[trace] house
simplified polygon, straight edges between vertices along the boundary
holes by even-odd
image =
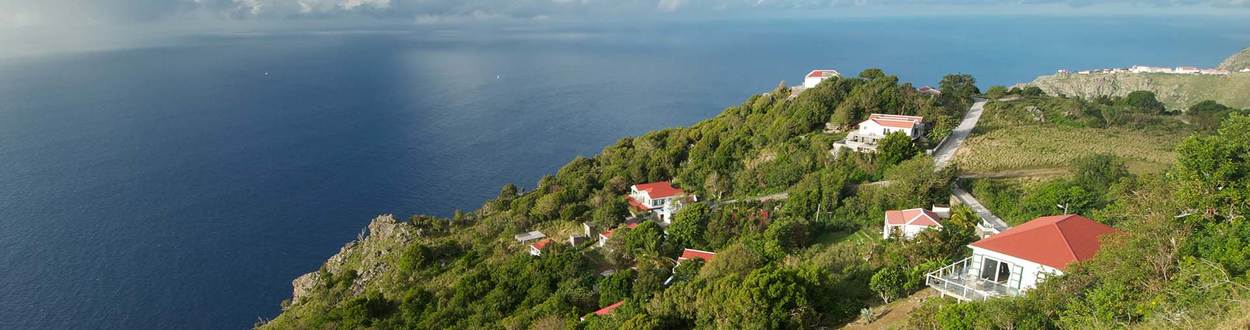
[[[1057,72],[1057,74],[1068,74],[1069,72],[1069,70],[1063,69],[1058,69]]]
[[[903,239],[909,240],[914,238],[921,232],[928,229],[938,229],[943,226],[939,223],[940,215],[932,211],[926,210],[922,208],[916,208],[904,210],[887,210],[884,217],[883,235],[883,239],[888,239],[892,236],[901,235]]]
[[[1100,248],[1100,236],[1117,231],[1112,228],[1079,215],[1059,215],[1038,218],[968,245],[972,250],[972,256],[926,275],[926,283],[945,296],[951,296],[962,301],[983,300],[999,296],[1017,296],[1034,287],[1048,277],[1062,275],[1072,263],[1091,259]]]
[[[662,181],[650,183],[632,185],[628,201],[631,206],[635,211],[653,213],[662,226],[666,226],[671,223],[671,217],[687,202],[692,202],[696,200],[695,195],[689,195],[681,189],[673,187],[669,181]]]
[[[1199,73],[1205,75],[1227,75],[1231,73],[1227,70],[1217,69],[1201,69]]]
[[[821,82],[826,79],[833,77],[838,77],[841,75],[838,71],[829,69],[831,70],[813,70],[806,75],[804,81],[803,88],[813,88]]]
[[[1183,67],[1178,67],[1173,71],[1174,73],[1183,74],[1193,74],[1200,73],[1201,70],[1199,68],[1190,66],[1181,66]]]
[[[605,247],[607,242],[613,235],[615,229],[609,229],[599,233],[597,247]],[[636,227],[639,224],[635,222],[633,223],[628,223],[624,226],[631,229]]]
[[[1246,73],[1250,73],[1250,68],[1244,68],[1238,71],[1239,72]]]
[[[678,258],[677,261],[679,263],[686,260],[700,259],[705,262],[709,262],[715,257],[716,253],[713,252],[686,248]]]
[[[923,94],[934,95],[932,96],[937,96],[941,95],[941,91],[939,89],[933,88],[929,86],[921,86],[917,91]]]
[[[546,238],[545,234],[540,231],[531,231],[526,233],[514,235],[514,239],[523,244],[529,241]]]
[[[914,140],[924,136],[925,128],[922,117],[915,116],[884,114],[871,114],[868,119],[858,124],[856,130],[852,132],[841,142],[835,143],[833,152],[845,148],[858,152],[875,152],[877,143],[888,134],[897,132],[905,134]]]
[[[553,239],[545,238],[534,243],[529,246],[530,250],[530,254],[534,256],[541,256],[542,250],[553,242]]]
[[[580,318],[581,321],[585,321],[588,317],[595,316],[603,316],[610,315],[614,310],[618,308],[622,305],[624,300],[617,302],[595,311]]]

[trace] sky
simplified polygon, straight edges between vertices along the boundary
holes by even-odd
[[[550,24],[547,22],[649,19],[695,19],[739,17],[951,15],[1244,15],[1250,18],[1250,0],[955,0],[949,1],[927,0],[0,0],[0,46],[0,57],[37,54],[67,50],[105,48],[159,39],[164,36],[207,31],[243,31],[278,28],[358,27],[380,24],[399,25]]]

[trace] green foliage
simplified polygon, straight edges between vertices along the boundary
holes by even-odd
[[[661,244],[663,241],[663,231],[657,223],[649,221],[645,221],[632,229],[626,229],[624,234],[624,246],[630,251],[639,255],[647,255],[654,256],[659,255]]]
[[[1217,134],[1209,136],[1193,136],[1185,140],[1178,148],[1178,161],[1175,174],[1179,180],[1179,189],[1176,196],[1199,210],[1206,210],[1204,218],[1227,219],[1244,218],[1250,206],[1250,133],[1250,116],[1234,114],[1224,121]]]
[[[606,306],[618,302],[631,296],[633,291],[634,270],[625,269],[616,272],[599,280],[596,287],[599,295],[598,302],[599,306]]]
[[[668,236],[668,240],[675,246],[685,248],[698,248],[705,245],[704,233],[707,229],[710,218],[710,210],[705,203],[697,203],[685,207],[678,212],[674,217],[672,224],[667,228]]]
[[[903,133],[899,132],[893,132],[888,134],[878,142],[878,160],[887,167],[897,164],[914,156],[918,152],[912,143],[912,139]]]
[[[1122,105],[1127,106],[1136,111],[1139,112],[1151,114],[1163,114],[1166,110],[1165,105],[1159,101],[1157,99],[1154,93],[1149,91],[1133,91],[1126,95],[1126,96],[1119,100],[1119,104]]]
[[[907,293],[908,283],[905,273],[900,269],[892,267],[885,267],[876,272],[872,277],[869,283],[870,288],[879,295],[883,302],[888,303],[894,299],[903,296]]]
[[[969,74],[951,74],[943,77],[939,84],[939,87],[942,93],[942,97],[950,100],[961,105],[970,104],[974,96],[981,93],[976,84],[976,79]]]
[[[1206,100],[1190,106],[1185,112],[1185,116],[1187,120],[1201,131],[1208,132],[1213,130],[1219,127],[1221,121],[1229,116],[1230,114],[1238,112],[1237,110],[1223,105],[1214,101]]]
[[[1002,98],[1008,95],[1009,91],[1005,86],[1000,85],[996,85],[990,87],[986,92],[986,97],[993,99],[997,99]]]

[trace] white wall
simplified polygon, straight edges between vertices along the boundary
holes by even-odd
[[[974,260],[976,260],[975,256],[987,257],[1019,266],[1021,267],[1020,274],[1016,274],[1014,268],[1011,276],[1020,276],[1020,282],[1019,287],[1022,291],[1034,288],[1038,283],[1038,274],[1043,272],[1048,273],[1052,276],[1057,276],[1064,273],[1060,270],[1044,265],[1010,256],[997,252],[976,247],[970,246],[973,250]],[[979,264],[973,267],[979,268]]]
[[[909,240],[914,238],[926,229],[938,229],[934,227],[915,225],[892,225],[886,224],[883,229],[883,239],[889,239],[891,234],[897,231],[901,234],[904,239]]]

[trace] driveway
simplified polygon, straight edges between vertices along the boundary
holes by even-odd
[[[963,142],[975,127],[980,118],[987,100],[979,99],[973,104],[960,123],[951,133],[947,139],[933,154],[936,168],[940,169],[946,167],[953,159],[956,152]]]

